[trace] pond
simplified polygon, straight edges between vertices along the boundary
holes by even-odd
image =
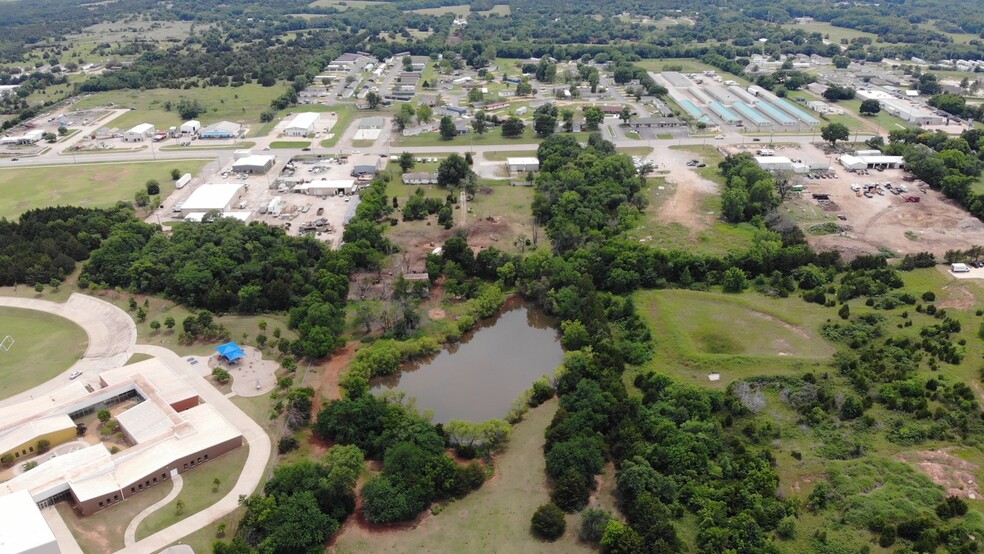
[[[430,358],[408,364],[399,373],[373,381],[373,393],[397,389],[416,399],[416,406],[421,411],[433,411],[435,423],[445,423],[454,418],[478,422],[506,416],[512,403],[540,377],[551,374],[563,362],[563,351],[560,345],[555,319],[521,300],[510,299],[497,317],[481,322],[475,330],[463,336],[461,342],[451,346]]]

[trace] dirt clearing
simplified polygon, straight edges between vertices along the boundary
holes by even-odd
[[[926,475],[935,483],[943,487],[947,495],[958,496],[973,499],[981,498],[976,476],[979,469],[977,465],[952,455],[949,448],[939,450],[900,454],[899,459],[912,464]]]

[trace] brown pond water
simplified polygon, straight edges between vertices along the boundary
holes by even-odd
[[[421,412],[432,411],[434,423],[445,423],[453,419],[468,420],[477,422],[504,417],[517,397],[543,375],[551,375],[564,359],[555,320],[531,305],[515,299],[509,300],[500,315],[481,322],[474,331],[466,334],[458,344],[454,344],[432,357],[406,365],[400,373],[373,380],[372,392],[377,394],[388,389],[397,389],[416,399],[416,406]]]

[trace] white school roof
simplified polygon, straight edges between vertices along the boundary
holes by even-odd
[[[67,414],[61,414],[32,420],[8,430],[0,436],[0,452],[8,452],[19,446],[33,441],[44,435],[67,429],[75,429],[75,424]]]
[[[100,373],[100,380],[109,386],[136,381],[138,377],[142,377],[149,382],[158,395],[169,404],[173,404],[198,396],[196,391],[159,358],[152,358],[147,360]],[[143,383],[137,383],[143,387]]]
[[[183,203],[182,210],[186,212],[191,211],[208,211],[216,209],[221,210],[225,209],[235,197],[243,187],[243,184],[237,183],[220,183],[218,184],[209,184],[203,185],[192,193],[190,197]]]
[[[57,546],[52,550],[52,546],[57,544],[55,537],[32,497],[25,490],[15,493],[0,497],[0,552],[18,553],[29,552],[58,552]]]

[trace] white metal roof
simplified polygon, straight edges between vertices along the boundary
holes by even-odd
[[[0,552],[16,553],[41,551],[44,546],[57,543],[55,537],[36,504],[28,492],[22,491],[0,497]]]
[[[106,371],[100,374],[100,380],[110,386],[123,382],[135,381],[138,376],[142,376],[167,403],[174,404],[197,396],[197,392],[160,359],[152,358],[137,363]],[[137,383],[143,388],[143,383]]]
[[[299,190],[304,191],[304,190],[328,188],[335,189],[350,189],[354,187],[354,180],[350,179],[345,180],[321,180],[303,184],[294,187],[294,190]]]
[[[227,207],[243,187],[243,184],[237,183],[220,183],[218,184],[207,184],[203,185],[193,192],[189,198],[183,204],[182,209],[185,211],[207,211],[215,209],[221,210]]]
[[[270,155],[250,155],[236,160],[233,164],[233,168],[248,166],[252,167],[257,166],[265,166],[273,163],[275,157]]]
[[[506,162],[510,165],[539,165],[539,160],[535,157],[509,157]]]
[[[137,125],[130,129],[127,133],[139,134],[143,134],[148,132],[154,130],[154,125],[147,123],[143,123]]]
[[[304,112],[296,115],[287,126],[287,128],[292,128],[311,129],[317,123],[320,118],[320,114],[315,112]]]
[[[859,160],[867,164],[895,164],[904,162],[904,157],[900,156],[874,155],[865,155],[863,156],[856,156]]]
[[[760,164],[790,164],[792,163],[791,159],[787,157],[777,156],[757,156],[753,159]]]
[[[172,426],[172,422],[157,403],[150,401],[145,401],[117,415],[117,420],[123,428],[134,440],[138,444],[154,439],[169,431]]]

